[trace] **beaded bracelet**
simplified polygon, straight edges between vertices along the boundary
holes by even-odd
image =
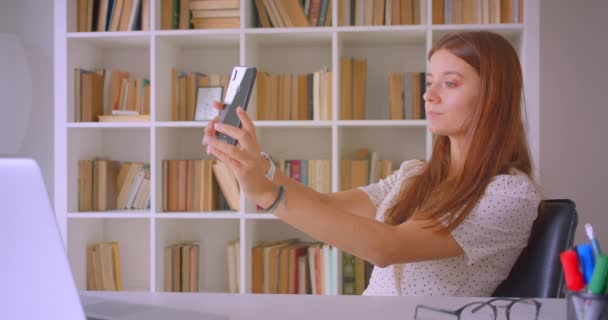
[[[282,199],[283,199],[284,195],[285,188],[281,185],[280,187],[279,185],[279,192],[276,199],[275,200],[267,209],[263,209],[265,213],[266,212],[274,212],[274,211]]]

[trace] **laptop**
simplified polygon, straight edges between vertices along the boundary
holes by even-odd
[[[82,303],[72,275],[66,252],[43,180],[40,168],[33,159],[11,159],[0,159],[0,251],[2,255],[0,266],[0,302],[2,318],[11,319],[85,319],[108,320],[169,319],[180,320],[220,320],[229,318],[222,315],[150,305],[136,304],[82,295]]]

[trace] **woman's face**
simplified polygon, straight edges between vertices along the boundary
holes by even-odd
[[[480,95],[480,79],[475,69],[463,60],[444,49],[435,52],[431,57],[428,71],[426,75],[426,91],[424,95],[426,114],[429,130],[434,134],[454,137],[465,136]]]

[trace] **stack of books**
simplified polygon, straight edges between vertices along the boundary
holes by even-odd
[[[330,160],[317,160],[299,159],[297,160],[278,160],[277,167],[282,173],[303,184],[319,192],[326,193],[331,192],[331,164]]]
[[[331,26],[332,8],[332,0],[254,0],[255,8],[257,12],[258,21],[257,26],[266,28],[275,27],[314,27]]]
[[[523,23],[524,8],[523,0],[486,0],[482,1],[476,0],[433,0],[433,24],[489,24],[512,23]]]
[[[240,241],[237,239],[228,243],[227,248],[227,254],[228,276],[228,283],[229,293],[240,293],[241,286],[240,275],[241,264],[240,245]]]
[[[180,29],[204,29],[227,28],[240,28],[240,0],[161,0],[161,29],[165,30]]]
[[[426,0],[338,0],[338,26],[371,26],[394,25],[417,25],[426,23]],[[450,2],[453,0],[445,0]]]
[[[389,75],[389,120],[398,120],[409,119],[418,120],[426,118],[425,114],[424,101],[423,96],[426,90],[426,76],[424,72],[408,72],[404,73],[393,73]]]
[[[260,242],[252,248],[252,293],[333,295],[338,294],[338,289],[334,284],[336,276],[333,265],[337,264],[335,252],[336,248],[322,243],[304,243],[294,238],[281,241],[271,242]]]
[[[347,252],[342,252],[342,295],[361,295],[369,283],[369,278],[373,269],[373,265],[359,257],[353,255]]]
[[[391,160],[380,160],[378,152],[371,152],[366,148],[361,148],[357,150],[358,158],[353,160],[345,159],[340,160],[340,190],[343,191],[353,189],[361,186],[365,186],[379,181],[389,176],[395,172],[393,169]]]
[[[149,30],[150,20],[150,0],[77,0],[76,5],[76,21],[77,32],[106,31],[120,31]]]
[[[150,105],[150,81],[142,77],[132,77],[128,71],[116,69],[103,69],[89,70],[77,68],[74,71],[74,106],[75,110],[74,117],[76,122],[113,121],[149,121]]]
[[[122,291],[122,282],[120,260],[120,252],[118,242],[103,242],[88,245],[86,251],[87,290],[98,291]]]
[[[165,291],[172,292],[199,292],[199,262],[200,244],[197,242],[181,242],[172,245],[166,246],[164,250],[164,283]]]
[[[354,59],[351,57],[341,57],[341,72],[340,76],[341,90],[340,120],[364,120],[365,118],[366,81],[367,68],[367,61],[364,59]]]
[[[104,97],[104,70],[97,70],[95,71],[76,68],[74,75],[74,82],[75,86],[74,95],[74,117],[74,121],[79,122],[90,122],[97,121],[97,117],[104,114],[104,101],[108,101]]]
[[[117,188],[118,192],[117,197],[117,209],[121,210],[128,209],[133,209],[142,210],[150,208],[150,196],[151,192],[150,177],[150,167],[148,163],[132,162],[122,162],[120,168],[117,179]]]
[[[332,72],[322,68],[312,73],[299,75],[285,74],[274,74],[263,72],[258,72],[257,85],[257,120],[332,120]]]
[[[191,22],[194,29],[236,28],[240,28],[240,0],[192,0],[190,4],[191,16]]]
[[[78,180],[79,196],[78,208],[80,212],[97,211],[104,211],[116,209],[117,203],[117,179],[119,163],[115,161],[102,159],[95,159],[91,160],[79,160],[79,176]]]
[[[164,212],[196,212],[220,210],[229,210],[240,211],[240,192],[237,179],[232,172],[224,163],[214,160],[163,160],[162,165],[163,174],[162,187],[162,207]]]
[[[78,200],[79,198],[78,209],[81,212],[96,211],[105,211],[119,209],[137,209],[142,210],[150,208],[150,170],[148,164],[132,162],[119,162],[106,159],[94,159],[92,160],[80,160],[79,163],[78,191],[79,189]]]

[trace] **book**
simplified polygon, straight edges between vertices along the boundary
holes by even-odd
[[[341,62],[341,99],[340,120],[352,120],[353,106],[352,102],[353,68],[353,59],[350,57],[341,57],[340,64]]]
[[[191,22],[195,30],[196,29],[209,29],[232,28],[239,28],[240,24],[240,17],[212,17],[208,18],[192,18]]]
[[[79,194],[78,209],[81,212],[92,211],[93,205],[92,197],[93,191],[93,162],[90,160],[79,160],[78,165],[79,165],[78,186]]]
[[[200,243],[196,241],[182,241],[164,247],[164,290],[168,292],[197,292],[199,291]]]
[[[236,9],[240,8],[240,0],[206,0],[204,1],[194,1],[190,2],[190,10],[211,10],[232,9]]]
[[[240,9],[220,9],[216,10],[204,10],[192,11],[192,18],[209,18],[232,17],[240,17]]]
[[[118,209],[129,209],[128,204],[130,196],[131,195],[133,186],[144,167],[144,163],[139,163],[133,162],[128,165],[128,169],[124,169],[127,172],[124,172],[122,167],[119,173],[118,183],[119,189],[118,189],[117,206]],[[122,172],[123,176],[120,176]]]
[[[172,246],[168,246],[164,248],[164,291],[169,292],[173,291],[172,284],[172,265],[173,267],[172,260]]]
[[[264,284],[265,278],[265,271],[264,257],[265,247],[267,247],[269,243],[267,242],[260,242],[253,247],[251,256],[252,262],[252,293],[265,293],[265,288]]]
[[[227,246],[227,251],[226,251],[228,270],[229,293],[238,293],[237,283],[236,279],[239,273],[236,267],[236,253],[235,242],[230,242]]]
[[[190,254],[190,292],[199,292],[199,268],[200,244],[196,242],[191,243]]]
[[[86,246],[86,268],[87,290],[106,291],[122,291],[122,281],[120,255],[119,242],[111,241],[113,242],[107,242],[91,243]]]
[[[99,115],[98,118],[99,122],[149,122],[150,120],[150,115]]]
[[[236,178],[231,170],[224,162],[219,161],[213,165],[213,172],[221,190],[226,198],[231,209],[236,211],[240,211],[240,192],[238,182]]]
[[[112,251],[112,262],[114,276],[115,286],[117,291],[121,291],[122,289],[122,276],[121,269],[120,254],[119,243],[114,241],[109,243],[111,247]]]
[[[272,27],[269,17],[269,15],[265,8],[263,0],[255,0],[255,8],[258,15],[258,22],[259,20],[258,27],[261,23],[261,27],[268,28]]]

